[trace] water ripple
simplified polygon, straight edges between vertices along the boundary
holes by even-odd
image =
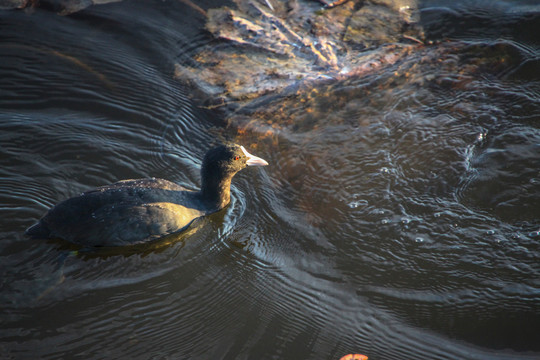
[[[507,39],[470,37],[464,42],[447,41],[424,47],[391,67],[362,78],[326,81],[283,98],[261,99],[265,106],[254,114],[244,109],[224,120],[227,113],[200,108],[191,101],[201,93],[174,77],[174,64],[187,62],[200,46],[211,42],[199,13],[188,16],[184,2],[151,2],[125,2],[91,7],[77,15],[61,17],[47,11],[0,13],[2,67],[0,71],[0,210],[4,220],[0,253],[0,302],[3,308],[0,356],[111,358],[338,358],[347,353],[362,352],[373,358],[486,359],[537,358],[538,298],[538,166],[540,90],[537,79],[538,50],[533,43]],[[30,240],[22,234],[51,205],[89,188],[127,178],[159,176],[194,189],[200,184],[199,169],[205,150],[223,139],[238,141],[269,161],[269,167],[243,170],[233,181],[231,206],[200,221],[189,232],[146,247],[130,249],[78,249],[64,243]],[[471,17],[490,21],[487,10]],[[447,12],[462,21],[463,10]]]

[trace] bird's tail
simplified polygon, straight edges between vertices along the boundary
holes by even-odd
[[[39,221],[39,222],[33,225],[26,230],[25,233],[27,235],[34,238],[48,238],[50,234],[50,231],[45,224],[41,221]]]

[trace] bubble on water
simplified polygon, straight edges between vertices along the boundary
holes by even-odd
[[[437,217],[441,217],[442,213],[441,215],[441,212],[436,212],[435,214],[434,212],[434,217],[439,218]]]
[[[390,173],[390,171],[387,167],[383,167],[378,170],[382,173],[386,173],[384,174]]]
[[[389,219],[385,218],[386,219],[382,219],[381,222],[383,224],[387,224],[391,221]]]
[[[487,233],[485,234],[489,235],[493,235],[497,232],[494,230],[489,230],[485,232]]]
[[[408,224],[412,221],[410,219],[406,218],[402,218],[401,221],[403,224]]]
[[[540,230],[536,231],[534,231],[529,233],[528,236],[532,238],[536,238],[540,237]]]
[[[353,209],[356,208],[360,207],[364,207],[368,205],[368,201],[366,200],[356,200],[349,203],[348,206]]]
[[[488,132],[482,132],[478,134],[477,139],[478,141],[482,141],[486,139],[487,133]]]
[[[375,123],[370,126],[371,128],[371,133],[373,136],[386,137],[390,136],[391,132],[390,129],[380,123]]]
[[[416,237],[415,240],[416,243],[420,243],[424,242],[424,239],[421,237]]]

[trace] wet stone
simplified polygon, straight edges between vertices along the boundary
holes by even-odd
[[[272,1],[269,8],[268,3],[251,0],[235,0],[235,8],[224,7],[208,10],[206,28],[218,41],[222,41],[227,45],[216,47],[214,43],[202,49],[194,56],[192,64],[176,64],[176,77],[193,84],[217,102],[227,103],[250,100],[307,82],[322,82],[334,79],[341,79],[357,75],[378,67],[393,63],[409,52],[412,45],[406,38],[423,39],[423,33],[415,21],[416,1],[393,0],[349,1],[337,7],[322,9],[318,2],[303,0]]]

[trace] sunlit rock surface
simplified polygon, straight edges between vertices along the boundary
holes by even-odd
[[[415,0],[395,0],[349,1],[339,6],[323,9],[319,2],[294,0],[276,1],[235,0],[236,9],[226,7],[208,10],[206,28],[219,41],[225,41],[225,46],[210,45],[202,49],[195,55],[191,64],[176,64],[176,77],[189,80],[218,102],[242,101],[257,98],[262,95],[293,86],[303,82],[345,78],[371,71],[379,67],[394,63],[418,47],[423,37],[422,31],[416,24],[416,14],[417,6]]]
[[[404,95],[400,92],[405,87],[410,91],[431,86],[466,87],[478,72],[495,73],[510,65],[509,59],[516,58],[503,48],[493,51],[488,47],[461,42],[443,41],[434,44],[425,40],[418,18],[417,2],[410,0],[390,0],[348,1],[341,5],[324,9],[319,2],[303,0],[235,0],[236,8],[226,7],[208,10],[206,27],[216,40],[197,51],[191,60],[176,64],[176,77],[202,91],[203,106],[222,109],[227,123],[238,132],[238,137],[255,133],[274,141],[317,134],[317,128],[358,118],[350,115],[369,107],[380,108]]]

